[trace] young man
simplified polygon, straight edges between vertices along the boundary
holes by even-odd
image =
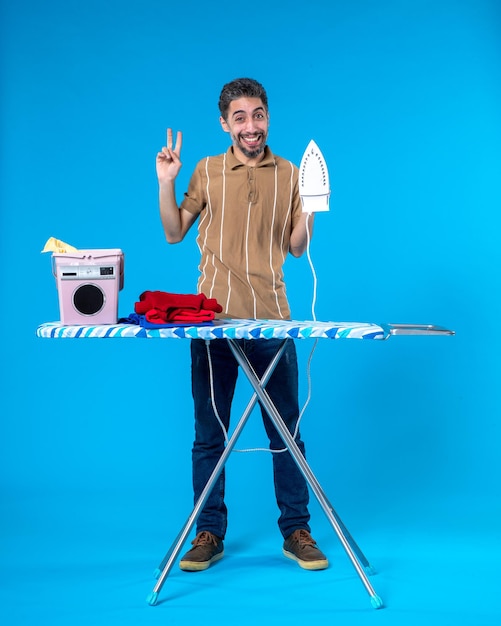
[[[172,129],[167,130],[167,144],[157,156],[156,163],[159,186],[160,214],[167,241],[173,243],[180,242],[198,218],[198,244],[201,251],[200,276],[197,291],[217,300],[223,306],[223,316],[233,318],[290,319],[282,267],[288,252],[297,257],[305,251],[307,243],[307,219],[313,219],[302,212],[298,188],[298,169],[292,163],[273,154],[267,145],[269,118],[267,95],[262,85],[252,79],[237,79],[223,86],[219,102],[221,127],[230,135],[232,145],[224,154],[203,159],[197,164],[180,207],[175,200],[175,180],[181,167],[180,159],[182,136],[178,131],[174,147]],[[214,411],[212,397],[224,428],[229,429],[230,410],[237,377],[237,364],[226,341],[191,340],[192,388],[195,410],[195,440],[192,453],[194,497],[197,501],[224,449],[224,434]],[[280,514],[278,524],[284,538],[283,553],[306,569],[325,569],[329,563],[310,535],[307,484],[289,452],[277,452],[285,447],[267,414],[262,410],[263,420],[272,451],[275,492]],[[227,511],[224,501],[224,469],[197,520],[197,534],[192,548],[180,561],[181,570],[202,571],[222,557],[227,523]],[[266,387],[268,393],[290,431],[294,431],[299,416],[297,362],[294,342],[288,339],[288,345]],[[277,340],[242,340],[241,345],[260,378],[282,342]],[[304,455],[304,445],[298,432],[296,442]],[[209,368],[212,368],[213,392],[211,388]]]

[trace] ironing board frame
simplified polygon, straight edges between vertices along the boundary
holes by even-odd
[[[160,592],[196,521],[227,461],[257,402],[261,403],[320,505],[368,594],[373,608],[378,609],[383,607],[383,602],[369,581],[368,576],[374,573],[374,569],[353,538],[330,502],[316,477],[301,452],[266,390],[266,385],[274,371],[285,349],[287,336],[283,340],[261,379],[257,375],[236,338],[222,334],[213,335],[211,330],[208,336],[205,332],[205,340],[226,340],[236,360],[254,391],[225,448],[190,515],[155,572],[157,581],[152,591],[147,598],[148,604],[152,606],[157,604]],[[345,328],[364,326],[377,331],[370,334],[371,339],[383,340],[395,335],[453,335],[454,331],[435,325],[413,324],[402,324],[360,325],[340,324]],[[115,334],[107,331],[106,334],[89,334],[53,323],[42,325],[37,331],[37,335],[43,337],[128,336],[163,336],[152,333]],[[257,336],[247,329],[250,333],[247,338],[266,340],[270,335]],[[185,329],[181,334],[164,336],[188,337],[193,336]],[[341,330],[341,334],[325,335],[334,338],[350,336]],[[300,337],[315,335],[309,330]]]

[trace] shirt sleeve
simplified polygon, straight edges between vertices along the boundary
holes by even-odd
[[[291,205],[291,213],[292,229],[296,226],[300,219],[302,214],[302,204],[299,192],[299,172],[298,168],[294,165],[294,172],[292,192]]]
[[[205,186],[203,185],[202,174],[203,171],[202,166],[202,160],[197,165],[189,182],[188,189],[185,193],[182,201],[180,207],[195,215],[201,214],[206,205],[205,194]]]

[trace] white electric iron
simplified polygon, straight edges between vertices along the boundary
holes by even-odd
[[[329,210],[329,201],[330,191],[328,170],[322,153],[315,142],[311,139],[303,155],[299,170],[299,191],[302,203],[302,210],[306,213],[310,213]]]

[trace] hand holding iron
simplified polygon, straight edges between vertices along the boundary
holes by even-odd
[[[167,128],[167,146],[162,148],[161,152],[158,153],[156,159],[156,168],[158,180],[160,184],[175,180],[181,168],[182,164],[180,158],[182,143],[182,131],[177,132],[175,147],[173,149],[173,133],[171,128]]]

